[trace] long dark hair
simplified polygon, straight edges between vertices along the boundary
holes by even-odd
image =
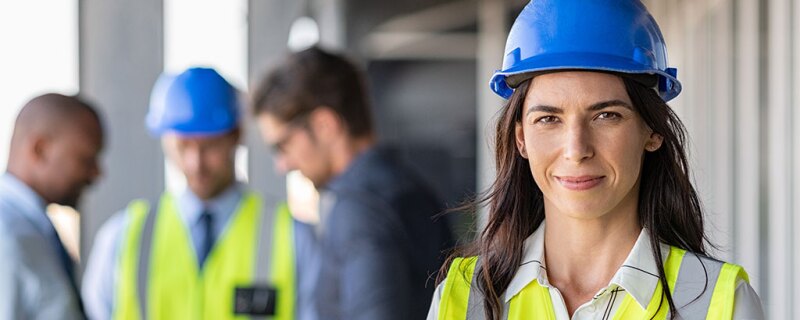
[[[530,85],[531,79],[520,84],[502,110],[496,128],[495,144],[497,177],[489,189],[475,200],[455,210],[477,212],[478,208],[488,206],[488,224],[475,241],[457,250],[440,270],[440,281],[446,273],[451,260],[458,256],[479,256],[481,262],[476,271],[476,287],[484,296],[485,314],[487,319],[500,319],[505,305],[500,298],[519,268],[523,254],[523,242],[538,228],[545,218],[543,194],[533,179],[528,161],[519,154],[515,142],[515,126],[522,121],[523,110],[522,106]],[[638,217],[641,227],[648,229],[654,258],[658,267],[662,294],[666,296],[671,314],[676,316],[676,308],[671,297],[665,274],[660,243],[664,243],[697,254],[706,254],[703,215],[699,199],[691,182],[686,151],[686,129],[672,109],[657,95],[656,91],[629,77],[620,75],[635,109],[649,128],[663,137],[663,144],[657,151],[645,153],[641,175],[638,203]]]

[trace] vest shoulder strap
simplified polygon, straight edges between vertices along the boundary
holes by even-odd
[[[256,263],[254,271],[254,280],[257,282],[263,282],[268,283],[271,279],[271,267],[270,263],[273,252],[273,243],[275,212],[270,208],[262,207],[261,210],[260,224],[258,230],[258,237],[256,249]],[[262,205],[256,196],[248,194],[247,198],[253,199],[251,201],[258,201],[258,207]],[[246,206],[248,202],[250,201],[245,201]]]
[[[250,194],[247,202],[257,206],[261,209],[260,226],[259,224],[254,274],[255,281],[269,284],[279,288],[279,296],[288,298],[278,299],[276,308],[277,320],[294,319],[295,307],[294,302],[296,298],[296,279],[295,274],[296,262],[293,220],[287,204],[283,202],[279,203],[276,207],[262,206],[261,201],[255,194]]]
[[[709,303],[709,311],[707,314],[707,319],[732,319],[735,306],[735,294],[736,288],[740,281],[744,281],[749,283],[749,277],[744,268],[738,265],[728,263],[724,263],[721,268],[715,286],[714,284],[713,294]]]
[[[468,308],[470,299],[471,287],[474,272],[477,262],[477,257],[469,257],[463,258],[459,257],[454,259],[451,263],[447,276],[444,283],[441,301],[440,300],[439,320],[459,320],[467,318]]]
[[[151,252],[153,247],[152,242],[157,214],[151,209],[147,214],[142,231],[139,255],[139,262],[137,270],[137,294],[139,298],[142,320],[147,319],[148,302],[148,288]]]
[[[456,320],[477,320],[485,318],[484,297],[474,284],[477,276],[476,269],[480,268],[480,261],[477,257],[455,258],[449,269],[447,278],[444,284],[439,313],[439,320]],[[502,318],[513,319],[555,319],[555,313],[552,307],[552,303],[548,289],[540,285],[537,281],[533,281],[516,296],[506,303]]]
[[[688,253],[683,260],[675,287],[673,297],[678,313],[686,315],[705,314],[708,319],[731,319],[733,315],[736,285],[741,281],[749,281],[748,276],[742,267],[737,265],[723,262],[706,256],[692,253]]]
[[[740,266],[730,264],[702,255],[686,251],[675,247],[671,247],[669,257],[665,263],[664,271],[679,318],[687,315],[706,315],[708,319],[731,319],[734,308],[735,288],[740,280],[747,280],[747,275]],[[628,303],[627,309],[625,300],[617,315],[623,315],[619,320],[638,312],[649,318],[655,317],[657,319],[668,318],[666,310],[667,303],[659,282],[646,311],[641,309],[634,303]],[[632,301],[629,295],[626,300]]]
[[[668,305],[666,301],[661,282],[657,282],[652,298],[644,310],[631,295],[626,295],[614,316],[613,320],[632,319],[663,319],[667,318]],[[664,271],[667,282],[672,294],[674,291],[675,285],[678,279],[678,276],[686,251],[675,247],[671,247],[666,260],[664,263]]]
[[[709,304],[714,290],[714,284],[717,282],[723,263],[705,256],[689,252],[688,251],[685,255],[678,271],[677,280],[672,289],[672,295],[673,301],[679,315],[700,314],[707,314],[709,310]]]
[[[664,264],[665,275],[678,315],[707,315],[707,319],[731,319],[733,315],[736,286],[742,281],[748,281],[748,275],[741,266],[722,262],[703,255],[693,253],[671,246],[669,254]],[[478,261],[477,257],[455,258],[450,267],[443,287],[439,310],[439,320],[483,319],[483,298],[478,290],[472,290],[472,285]],[[514,303],[516,299],[512,299],[511,303],[506,305],[508,319],[520,319],[532,317],[546,319],[554,315],[552,311],[552,302],[546,288],[540,286],[535,281],[520,292],[526,294],[525,303]],[[668,318],[668,309],[660,282],[647,308],[643,309],[628,295],[615,315],[614,319],[645,318],[659,319]]]
[[[147,276],[147,268],[142,267],[149,264],[149,254],[156,214],[153,214],[149,202],[142,199],[137,199],[128,204],[125,212],[128,223],[124,235],[123,248],[121,248],[118,259],[120,279],[134,279],[138,281],[122,281],[118,284],[113,313],[115,319],[128,315],[132,315],[139,319],[147,319],[147,284],[139,280]]]

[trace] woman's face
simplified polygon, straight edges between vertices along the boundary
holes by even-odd
[[[661,146],[662,137],[651,132],[634,108],[620,77],[606,73],[569,71],[545,74],[533,78],[523,104],[522,119],[516,126],[516,137],[517,147],[522,156],[528,159],[534,180],[544,194],[546,215],[558,214],[580,219],[592,219],[623,211],[635,211],[638,195],[638,183],[644,152],[657,150]]]

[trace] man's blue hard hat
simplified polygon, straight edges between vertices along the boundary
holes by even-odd
[[[649,74],[659,78],[654,88],[665,102],[680,94],[682,84],[676,79],[677,69],[668,67],[666,45],[657,23],[639,0],[532,0],[523,10],[514,23],[507,40],[502,70],[496,71],[490,82],[491,89],[503,98],[509,99],[516,86],[536,73],[557,70],[592,70],[632,74]]]
[[[226,133],[238,127],[239,115],[239,102],[236,89],[219,74],[215,70],[208,68],[191,68],[177,75],[165,73],[161,75],[154,85],[151,95],[149,112],[146,117],[146,126],[152,135],[159,136],[168,132],[174,132],[181,135],[216,135]]]

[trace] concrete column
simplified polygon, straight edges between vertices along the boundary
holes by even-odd
[[[789,132],[789,140],[792,151],[788,162],[790,171],[786,174],[791,177],[791,192],[788,197],[792,199],[791,209],[795,214],[791,216],[792,220],[792,233],[793,240],[791,249],[793,253],[793,258],[792,262],[794,270],[800,269],[800,235],[797,234],[800,229],[800,218],[797,214],[800,210],[800,168],[796,165],[791,165],[800,163],[800,109],[797,108],[797,104],[800,103],[800,90],[798,90],[798,84],[800,84],[800,59],[797,54],[800,54],[800,33],[793,30],[800,30],[800,5],[796,2],[792,2],[792,24],[791,29],[792,41],[791,55],[792,63],[792,84],[789,90],[793,93],[792,100],[793,108],[787,109],[791,115],[792,122],[790,126],[792,132]],[[787,284],[793,288],[792,298],[788,301],[792,306],[793,310],[791,314],[793,318],[800,318],[800,276],[794,274],[792,283]]]
[[[767,139],[767,175],[768,181],[766,185],[768,206],[767,215],[769,232],[767,237],[769,259],[767,291],[761,291],[766,297],[769,308],[767,316],[771,319],[792,319],[792,295],[794,291],[791,285],[796,275],[796,269],[792,267],[792,220],[796,214],[791,209],[791,194],[790,174],[793,164],[789,163],[791,151],[791,133],[792,83],[791,70],[792,62],[791,47],[791,4],[789,0],[774,0],[768,2],[767,13],[767,69],[768,75],[766,79],[768,96],[766,108],[767,126],[765,131]]]
[[[163,68],[163,6],[161,0],[124,1],[120,0],[80,0],[79,5],[79,31],[80,93],[98,106],[105,121],[106,133],[106,146],[103,158],[104,176],[83,201],[81,227],[82,233],[81,242],[82,256],[85,261],[93,242],[95,233],[101,224],[113,214],[126,206],[128,202],[135,198],[157,199],[164,186],[162,153],[158,141],[147,135],[144,125],[151,87]]]
[[[487,189],[492,183],[495,177],[493,140],[496,117],[504,101],[491,91],[488,84],[490,78],[496,70],[501,68],[509,25],[507,18],[509,9],[505,0],[480,0],[478,4],[478,29],[477,78],[476,89],[478,101],[477,124],[477,147],[476,151],[477,157],[477,191],[481,192]],[[478,220],[478,228],[482,229],[486,224],[486,217],[484,213]]]
[[[762,116],[760,86],[762,70],[760,59],[760,28],[761,20],[758,1],[750,0],[736,0],[734,9],[735,19],[734,42],[735,46],[734,75],[734,108],[735,146],[735,176],[734,233],[737,235],[734,240],[734,261],[743,265],[750,274],[752,285],[764,298],[766,270],[762,270],[766,264],[761,261],[766,259],[762,238],[761,189],[760,182],[762,178],[761,165],[762,144],[761,139],[762,126],[759,120]]]
[[[248,68],[251,90],[255,89],[265,71],[288,52],[287,46],[289,31],[292,23],[302,12],[302,1],[260,0],[249,0],[248,59]],[[252,116],[244,122],[247,127],[245,141],[249,148],[250,186],[263,194],[268,202],[280,201],[286,198],[286,185],[284,176],[275,172],[272,152],[263,142],[259,136],[258,130]]]
[[[710,11],[708,16],[711,20],[708,26],[711,30],[708,41],[710,46],[708,61],[710,68],[709,94],[707,116],[708,122],[714,124],[707,131],[712,138],[709,146],[705,148],[708,160],[705,166],[707,172],[710,176],[711,191],[712,197],[708,201],[707,214],[711,222],[709,234],[713,242],[721,247],[721,252],[715,256],[728,261],[732,261],[734,257],[732,245],[735,237],[733,232],[734,228],[735,187],[734,178],[736,174],[735,168],[735,138],[733,101],[735,84],[733,73],[734,60],[733,45],[734,34],[733,21],[733,1],[721,1]]]
[[[340,50],[345,49],[345,15],[346,9],[344,0],[316,0],[316,7],[314,11],[320,30],[320,43],[323,47],[336,50]]]

